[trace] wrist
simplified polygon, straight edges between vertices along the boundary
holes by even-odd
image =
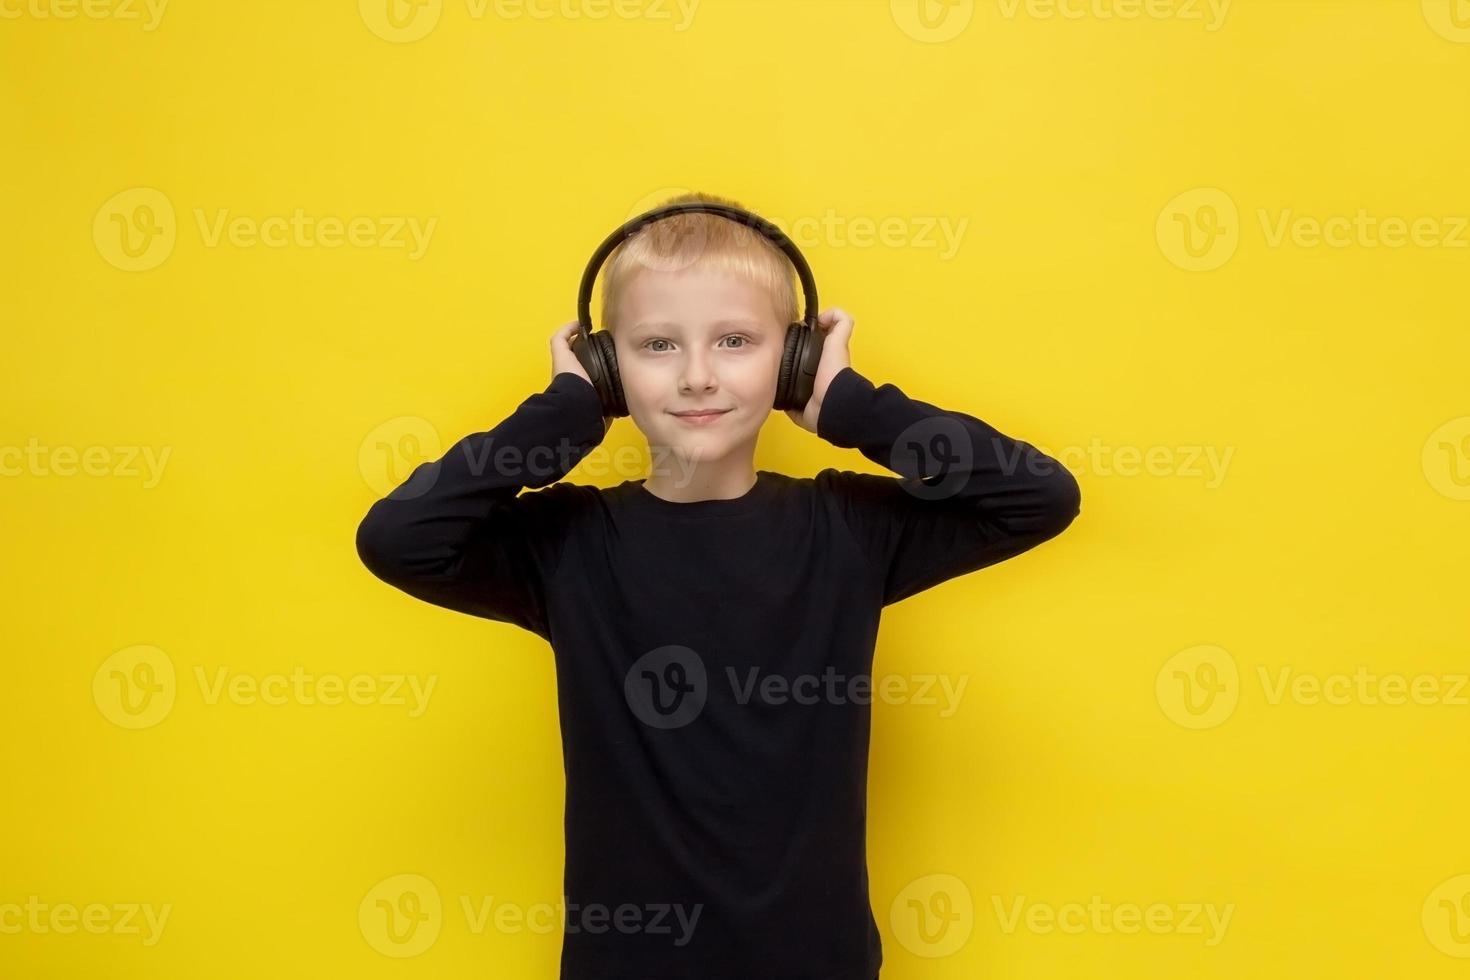
[[[865,412],[875,390],[873,384],[853,367],[846,365],[832,378],[823,394],[822,402],[816,415],[816,433],[822,438],[841,448],[853,448],[859,444],[865,423]]]

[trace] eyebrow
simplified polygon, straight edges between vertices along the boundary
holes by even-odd
[[[732,327],[759,328],[763,325],[758,321],[746,318],[727,318],[715,322],[713,326],[721,328]],[[657,322],[642,322],[635,325],[633,330],[654,329],[679,329],[681,325],[673,322],[661,321]]]

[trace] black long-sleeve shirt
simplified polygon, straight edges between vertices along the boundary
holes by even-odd
[[[900,475],[882,476],[829,468],[804,479],[764,470],[741,498],[668,502],[631,480],[607,489],[559,481],[606,434],[598,397],[586,379],[564,371],[491,430],[467,436],[371,507],[357,531],[357,551],[371,573],[406,593],[445,608],[522,627],[546,639],[553,648],[566,781],[562,980],[873,980],[884,957],[869,898],[865,843],[872,662],[881,608],[954,577],[1006,560],[1062,532],[1080,511],[1079,484],[1060,463],[967,414],[937,408],[846,367],[833,378],[822,404],[817,434]]]

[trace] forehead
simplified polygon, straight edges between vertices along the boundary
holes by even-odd
[[[693,328],[743,324],[756,328],[773,326],[776,320],[774,305],[768,293],[742,277],[712,268],[693,266],[675,271],[643,269],[630,281],[622,300],[622,320],[634,329],[640,324],[658,323],[666,326],[681,325]]]

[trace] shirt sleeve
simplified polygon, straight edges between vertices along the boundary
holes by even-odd
[[[463,437],[437,460],[420,464],[401,485],[373,504],[356,529],[356,548],[361,561],[376,577],[410,595],[445,608],[522,627],[550,640],[544,586],[555,566],[559,540],[575,507],[596,488],[556,482],[601,441],[606,431],[599,398],[591,383],[571,372],[557,372],[543,392],[532,394],[495,428]]]
[[[827,468],[815,477],[818,488],[835,499],[849,527],[884,578],[883,605],[891,604],[942,582],[1013,557],[1061,533],[1080,512],[1080,487],[1066,467],[1027,443],[1010,438],[976,417],[911,398],[891,383],[877,387],[850,366],[832,378],[816,422],[819,436],[837,446],[858,449],[866,458],[901,475],[892,477]]]

